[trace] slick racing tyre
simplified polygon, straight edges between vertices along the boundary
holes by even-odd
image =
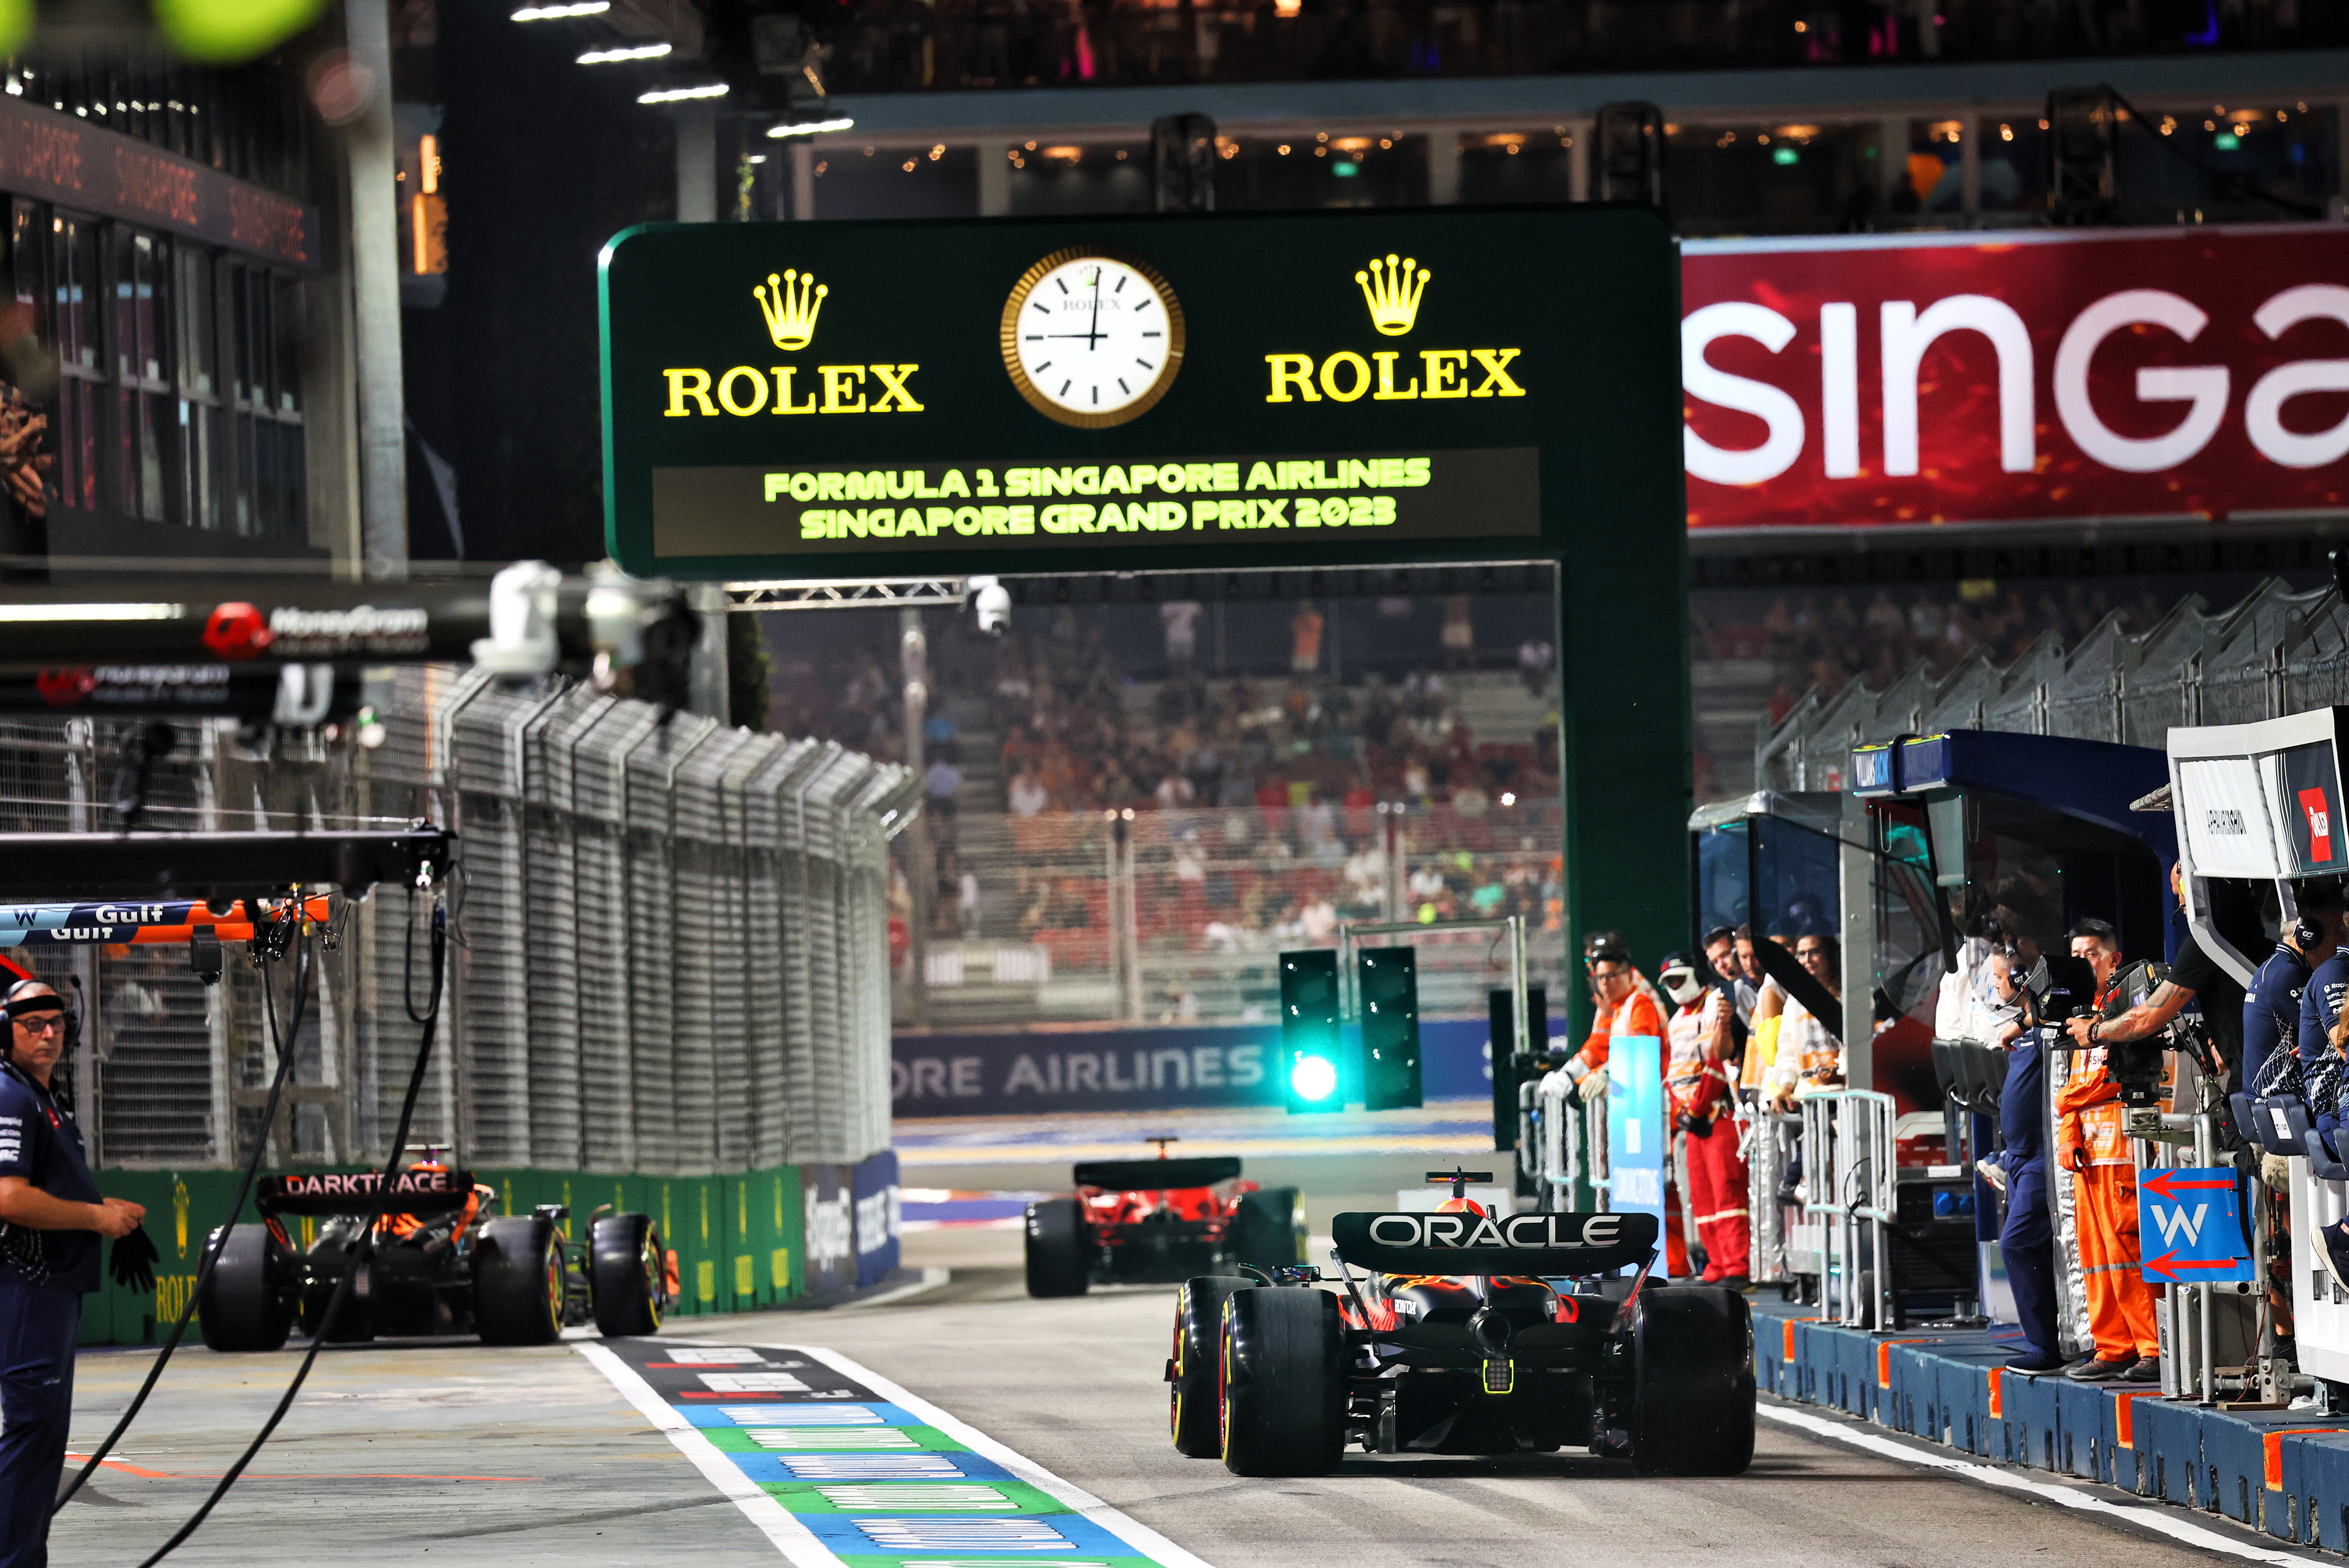
[[[565,1293],[565,1268],[561,1243],[551,1220],[537,1216],[492,1218],[483,1228],[474,1256],[474,1312],[481,1340],[489,1345],[527,1345],[553,1343],[560,1336]]]
[[[295,1321],[291,1262],[264,1224],[246,1222],[234,1226],[222,1243],[216,1231],[208,1245],[218,1247],[219,1256],[198,1294],[197,1319],[203,1344],[214,1352],[268,1352],[284,1346]]]
[[[594,1318],[598,1333],[606,1337],[651,1335],[658,1331],[667,1305],[662,1241],[647,1214],[616,1214],[592,1221],[589,1237],[589,1271]]]
[[[1630,1434],[1633,1466],[1642,1473],[1692,1476],[1730,1476],[1744,1472],[1753,1458],[1755,1428],[1755,1383],[1753,1369],[1753,1336],[1749,1304],[1739,1293],[1706,1286],[1650,1287],[1640,1293],[1633,1328],[1634,1382]]]
[[[1228,1470],[1243,1476],[1299,1476],[1326,1474],[1336,1467],[1345,1434],[1345,1381],[1340,1361],[1342,1338],[1335,1296],[1315,1289],[1257,1287],[1235,1291],[1226,1301],[1221,1337],[1222,1405],[1222,1457]]]
[[[1079,1199],[1054,1199],[1030,1203],[1026,1213],[1025,1272],[1028,1293],[1038,1298],[1073,1296],[1087,1293],[1091,1267],[1091,1238]]]
[[[1219,1456],[1222,1444],[1219,1370],[1220,1335],[1225,1303],[1235,1292],[1247,1288],[1251,1282],[1240,1277],[1204,1276],[1186,1281],[1177,1296],[1173,1353],[1169,1366],[1171,1431],[1175,1449],[1187,1457],[1212,1458]]]
[[[1276,1188],[1241,1195],[1227,1232],[1229,1251],[1234,1262],[1262,1270],[1296,1265],[1303,1261],[1304,1239],[1296,1188]]]

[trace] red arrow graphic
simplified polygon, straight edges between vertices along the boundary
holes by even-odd
[[[2162,1199],[2175,1201],[2179,1191],[2189,1189],[2231,1189],[2236,1185],[2230,1176],[2188,1180],[2179,1179],[2186,1173],[2180,1170],[2164,1169],[2144,1175],[2140,1179],[2140,1190]]]
[[[2233,1259],[2201,1261],[2179,1261],[2173,1251],[2157,1258],[2144,1260],[2142,1270],[2148,1275],[2157,1274],[2179,1282],[2189,1282],[2181,1279],[2178,1271],[2209,1270],[2233,1270],[2240,1267],[2243,1261]]]

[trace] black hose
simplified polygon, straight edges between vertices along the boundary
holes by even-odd
[[[281,1039],[269,970],[274,961],[265,942],[256,941],[265,1014],[278,1063],[252,1152],[221,1233],[222,1246],[206,1248],[200,1259],[198,1272],[181,1311],[142,1384],[112,1429],[58,1494],[51,1512],[60,1511],[113,1449],[145,1404],[191,1320],[200,1295],[250,1194],[274,1122],[280,1098],[295,1057],[303,1015],[306,1007],[313,953],[309,941],[304,940],[297,954],[294,993],[285,1035]],[[302,904],[297,891],[293,907],[298,911]]]
[[[357,1247],[319,1321],[319,1327],[292,1381],[259,1433],[224,1474],[199,1509],[170,1538],[140,1564],[140,1568],[152,1568],[194,1533],[265,1444],[290,1408],[326,1340],[326,1326],[334,1323],[357,1275],[369,1266],[376,1225],[363,1227]],[[421,1038],[378,1191],[388,1194],[398,1172],[436,1037],[444,976],[447,937],[445,910],[436,905],[430,918],[429,961],[430,983],[425,1008],[420,1016],[409,998],[402,1001],[412,1021],[421,1024]],[[414,923],[412,912],[409,923],[410,953]]]

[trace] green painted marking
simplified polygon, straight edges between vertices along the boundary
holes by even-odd
[[[706,1428],[699,1430],[719,1450],[731,1453],[837,1453],[941,1451],[968,1451],[964,1446],[932,1427],[829,1426],[796,1428],[767,1427]],[[909,1444],[877,1443],[872,1434],[904,1435]],[[790,1440],[761,1442],[752,1435],[759,1432]]]

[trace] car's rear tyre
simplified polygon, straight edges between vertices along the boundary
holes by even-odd
[[[1220,1346],[1222,1382],[1222,1459],[1232,1473],[1247,1476],[1325,1475],[1336,1466],[1344,1442],[1345,1387],[1340,1358],[1342,1337],[1335,1296],[1315,1289],[1256,1287],[1234,1291],[1226,1303]]]
[[[1091,1236],[1080,1202],[1074,1199],[1054,1199],[1030,1203],[1026,1212],[1025,1267],[1028,1293],[1038,1298],[1075,1296],[1085,1294],[1090,1282]]]
[[[203,1344],[214,1352],[268,1352],[284,1346],[294,1323],[292,1260],[264,1225],[248,1222],[234,1226],[222,1240],[216,1231],[206,1246],[218,1249],[218,1257],[198,1293],[197,1321]]]
[[[1634,1467],[1642,1473],[1691,1476],[1728,1476],[1743,1473],[1752,1462],[1755,1430],[1755,1390],[1750,1306],[1741,1293],[1712,1286],[1651,1287],[1640,1293],[1632,1331],[1634,1372],[1630,1435]]]
[[[1221,1453],[1220,1339],[1224,1303],[1234,1293],[1248,1286],[1247,1279],[1228,1276],[1199,1276],[1185,1282],[1178,1293],[1170,1374],[1170,1426],[1174,1448],[1186,1457],[1215,1458]]]
[[[1227,1245],[1235,1262],[1261,1270],[1290,1266],[1302,1262],[1305,1245],[1297,1188],[1278,1188],[1241,1194],[1227,1232]]]
[[[646,1336],[657,1333],[667,1305],[662,1241],[648,1214],[616,1214],[592,1221],[589,1237],[589,1272],[595,1324],[603,1336]]]
[[[535,1216],[493,1218],[484,1226],[474,1256],[474,1312],[481,1340],[489,1345],[523,1345],[554,1343],[560,1335],[565,1293],[565,1267],[562,1248],[552,1220]]]

